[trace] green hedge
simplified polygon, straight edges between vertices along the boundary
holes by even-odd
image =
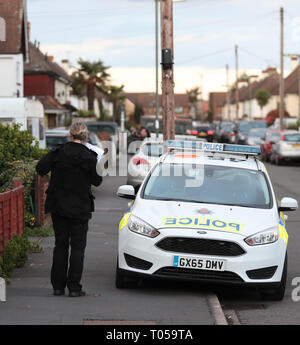
[[[27,261],[30,250],[31,245],[29,240],[27,234],[23,234],[22,236],[15,235],[6,245],[3,254],[1,259],[0,257],[0,277],[4,278],[8,284],[9,283],[9,279],[14,269],[22,267]]]
[[[25,189],[24,193],[25,209],[25,226],[33,227],[35,223],[33,208],[34,192],[34,185],[35,167],[39,159],[48,152],[48,149],[40,149],[38,145],[38,141],[27,131],[20,130],[20,124],[8,125],[0,124],[0,193],[6,191],[6,189],[13,187],[13,180],[15,177],[20,178]]]

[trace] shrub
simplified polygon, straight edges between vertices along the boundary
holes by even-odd
[[[40,149],[38,145],[38,141],[31,135],[29,131],[22,131],[19,124],[7,125],[0,124],[0,193],[12,188],[13,186],[13,178],[17,177],[20,178],[25,189],[24,195],[25,207],[25,225],[33,227],[35,222],[33,208],[34,185],[35,167],[38,160],[49,151],[46,149]]]
[[[26,234],[21,235],[23,236],[14,235],[12,239],[7,243],[5,248],[3,254],[2,258],[0,258],[0,276],[3,277],[9,284],[9,279],[14,269],[17,268],[23,267],[26,262],[28,258],[28,255],[30,251],[30,243]]]

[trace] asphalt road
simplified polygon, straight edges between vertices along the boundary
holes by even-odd
[[[300,283],[300,257],[299,253],[300,241],[300,210],[284,213],[288,215],[287,226],[287,230],[289,235],[288,250],[288,270],[286,291],[284,301],[276,302],[267,302],[261,300],[259,294],[254,291],[237,289],[223,289],[216,291],[225,313],[229,315],[231,310],[234,310],[239,320],[240,324],[251,325],[295,325],[300,323],[300,292],[298,287]],[[275,166],[270,164],[266,164],[277,198],[280,199],[286,196],[295,198],[298,202],[300,207],[300,166],[291,164],[284,166]],[[293,280],[299,276],[298,285],[292,285]]]
[[[210,291],[217,294],[229,323],[238,323],[243,325],[260,324],[272,325],[277,324],[300,324],[299,302],[292,298],[293,294],[300,298],[300,291],[295,294],[296,286],[292,286],[293,279],[300,276],[300,258],[299,254],[300,238],[300,211],[288,213],[289,252],[288,280],[285,299],[280,302],[263,302],[255,290],[207,287],[196,284],[161,282],[149,282],[137,287],[133,286],[125,290],[117,290],[114,285],[117,247],[118,224],[128,205],[128,200],[116,197],[117,186],[127,183],[125,177],[107,177],[99,188],[93,190],[96,197],[96,211],[90,223],[84,273],[82,282],[87,293],[86,297],[79,298],[59,297],[53,296],[49,277],[54,239],[50,238],[42,240],[43,252],[39,254],[32,254],[24,268],[15,270],[10,284],[7,288],[7,299],[5,303],[0,302],[0,325],[23,324],[70,325],[95,324],[146,324],[169,325],[212,325],[216,323],[208,297]],[[278,199],[286,196],[295,197],[300,203],[300,166],[275,166],[267,165]]]

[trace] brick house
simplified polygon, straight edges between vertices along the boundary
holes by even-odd
[[[10,98],[23,97],[24,95],[24,84],[23,69],[24,61],[28,61],[29,56],[28,53],[27,17],[26,0],[0,0],[0,72],[1,80],[6,82],[0,82],[0,97]]]
[[[44,106],[45,110],[46,128],[50,128],[67,125],[71,120],[71,113],[67,106],[70,98],[72,80],[62,67],[55,63],[53,58],[41,52],[38,46],[37,46],[29,42],[29,62],[24,64],[24,92],[25,96],[35,96]]]

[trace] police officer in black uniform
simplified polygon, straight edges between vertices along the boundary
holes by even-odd
[[[51,281],[53,288],[53,294],[57,296],[65,294],[65,288],[68,288],[70,297],[75,297],[84,296],[85,294],[80,283],[83,270],[85,248],[87,239],[88,223],[94,209],[94,198],[91,192],[91,185],[98,186],[102,183],[102,178],[96,172],[97,154],[85,146],[88,139],[88,131],[86,125],[79,122],[72,125],[70,131],[70,142],[56,147],[39,161],[36,168],[37,173],[43,176],[51,171],[51,178],[47,194],[45,206],[45,213],[51,212],[52,221],[55,234],[55,247],[53,253],[53,260],[51,272]],[[71,250],[69,257],[69,246]]]

